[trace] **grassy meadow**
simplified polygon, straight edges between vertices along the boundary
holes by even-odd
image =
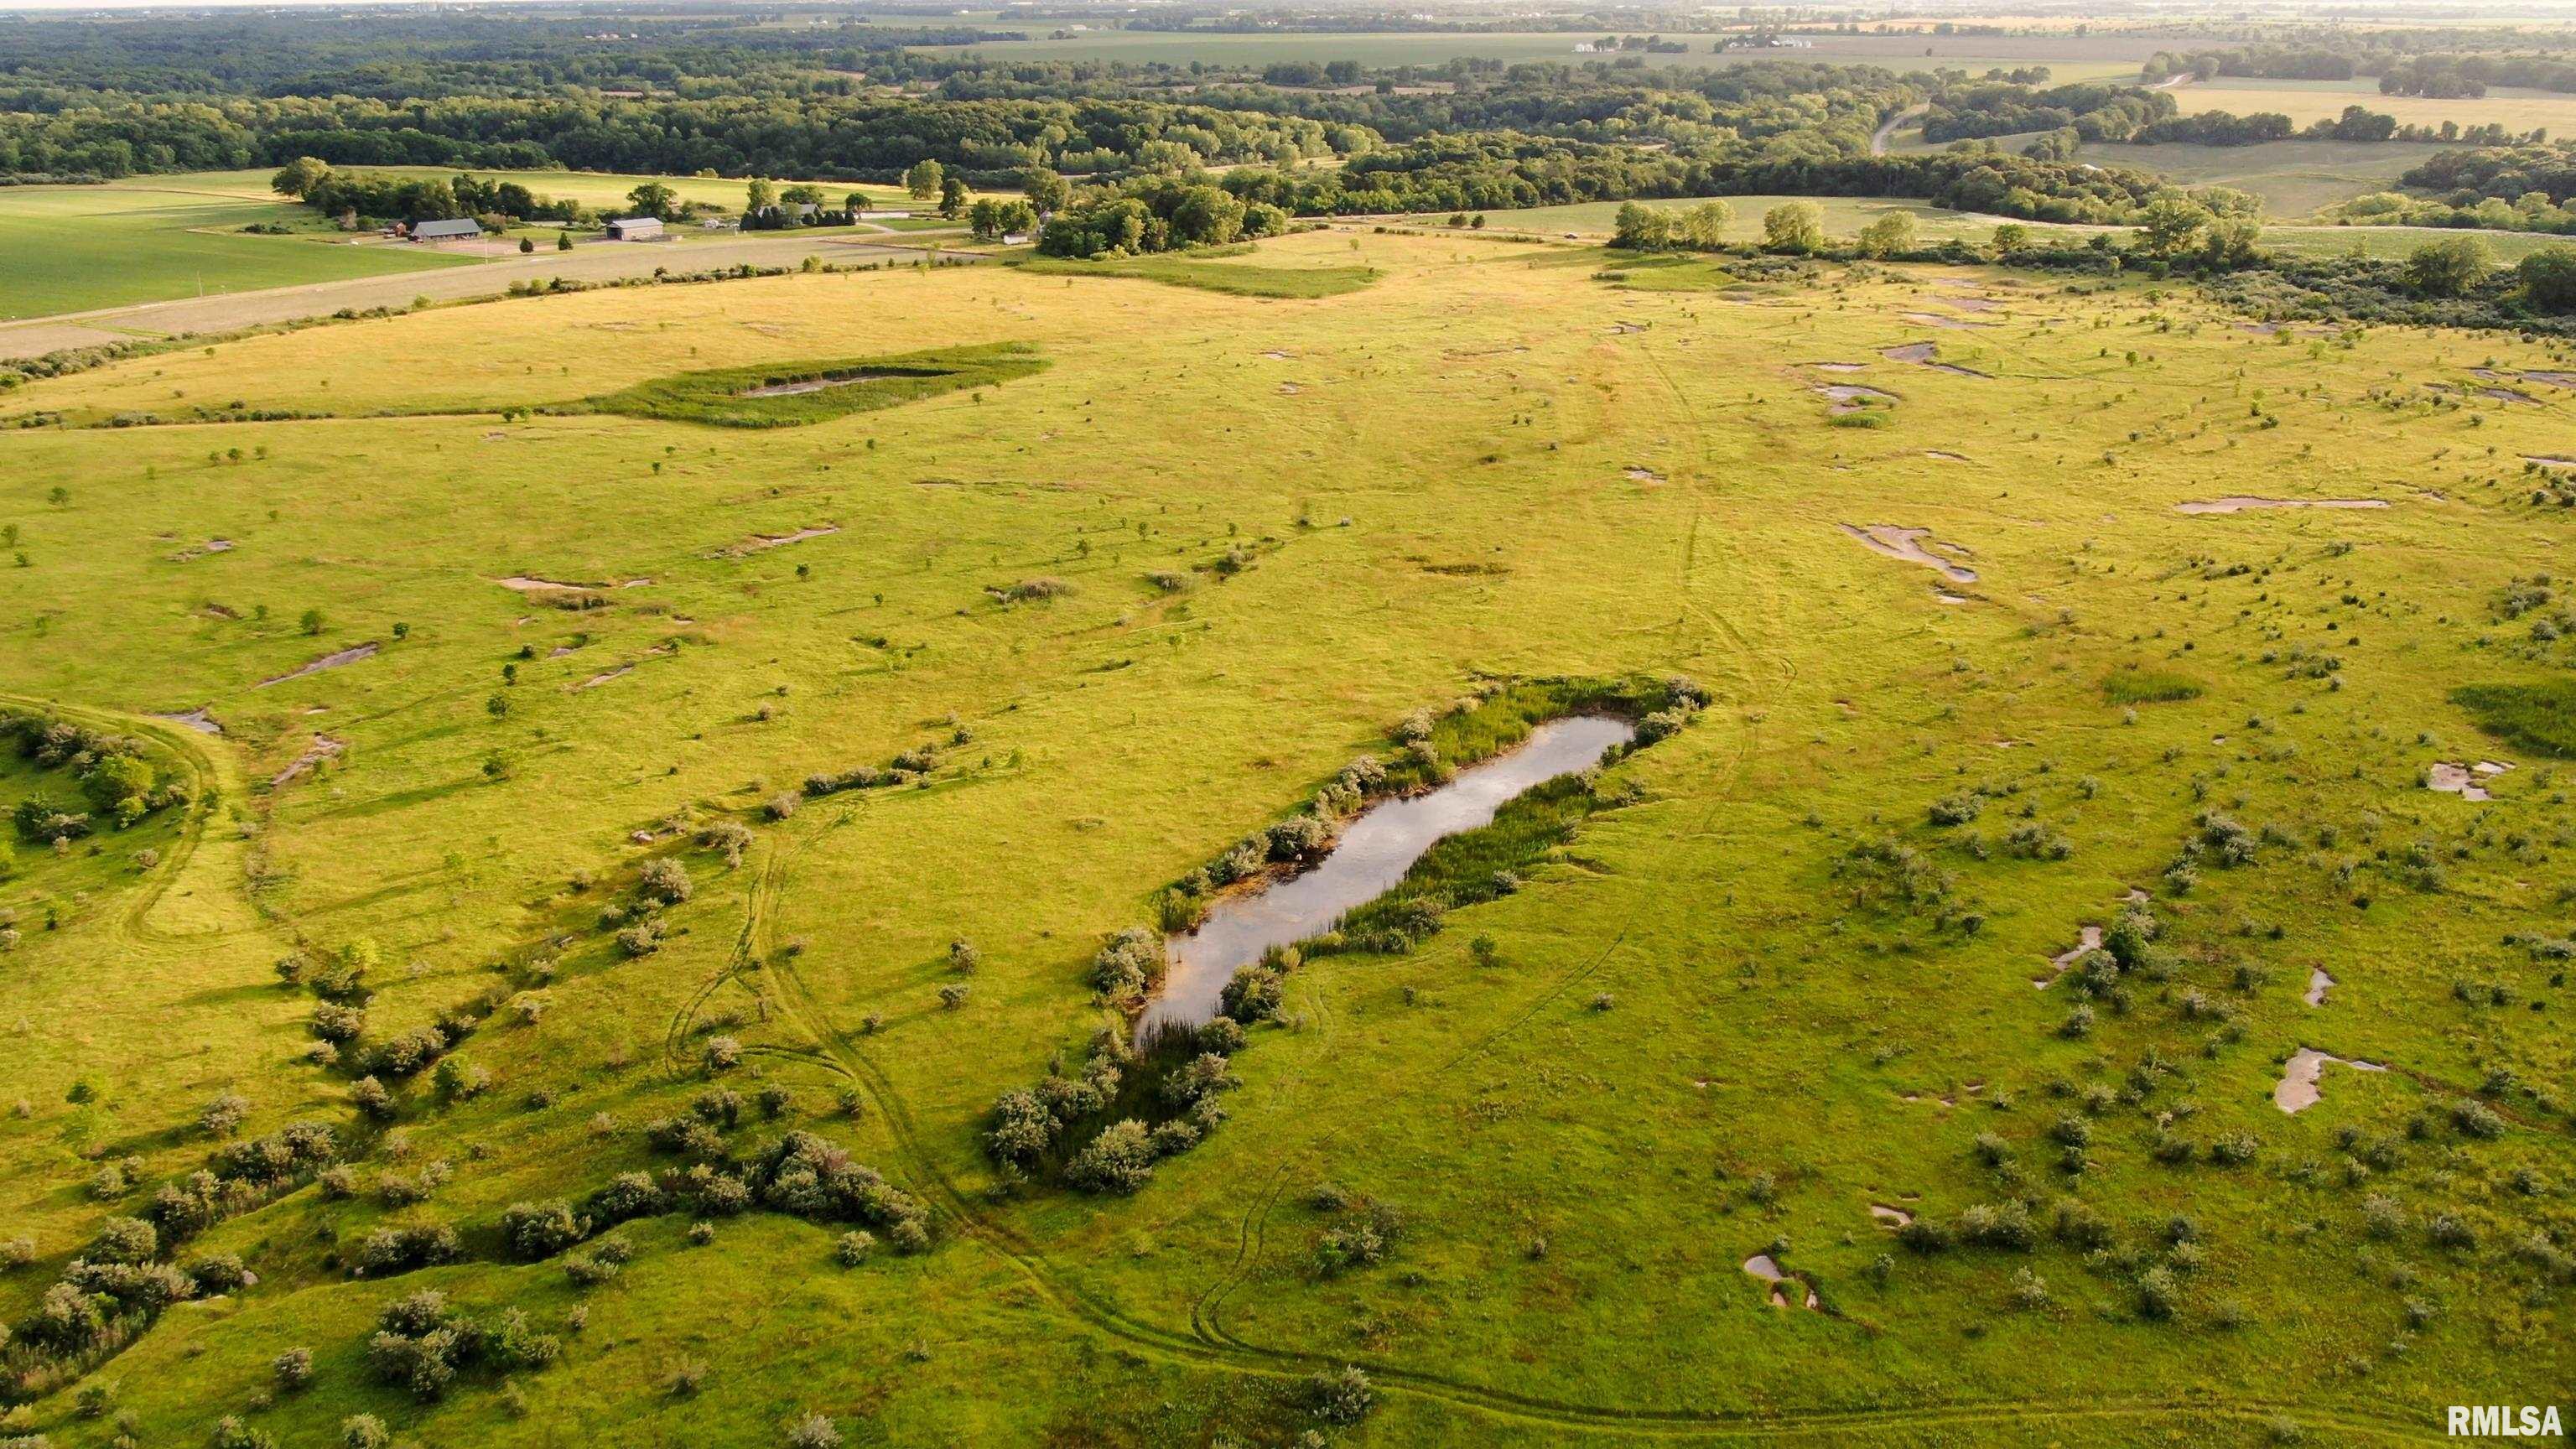
[[[2569,370],[2566,348],[2414,329],[2260,333],[2188,292],[1954,267],[1639,291],[1604,282],[1600,250],[1345,226],[1186,265],[1334,279],[1293,297],[1073,266],[895,270],[510,299],[173,351],[0,393],[0,465],[0,704],[133,734],[193,799],[58,848],[15,843],[0,1110],[0,1230],[30,1261],[0,1274],[0,1322],[23,1323],[102,1227],[219,1150],[200,1113],[237,1092],[245,1137],[315,1120],[342,1133],[353,1172],[244,1204],[177,1255],[240,1254],[257,1284],[181,1304],[7,1421],[60,1447],[205,1443],[221,1415],[301,1446],[366,1413],[418,1445],[772,1446],[809,1413],[855,1444],[1548,1444],[1684,1440],[1933,1445],[2423,1441],[2451,1401],[2549,1403],[2576,1371],[2565,1319],[2576,1206],[2563,951],[2576,838],[2564,764],[2481,728],[2456,688],[2517,735],[2576,663],[2552,589],[2576,530],[2523,460],[2567,453],[2576,391],[2481,374]],[[1094,954],[1172,882],[1294,807],[1399,724],[1500,680],[1680,675],[1714,698],[1686,729],[1610,766],[1568,835],[1408,953],[1318,956],[1232,1058],[1226,1121],[1128,1197],[1012,1180],[982,1150],[991,1104],[1125,1028],[1087,984]],[[743,1161],[787,1128],[817,1133],[928,1206],[928,1249],[840,1256],[843,1227],[767,1210],[638,1218],[621,1271],[509,1251],[504,1211],[683,1166],[647,1128],[726,1088],[745,1099],[708,1160]],[[1044,369],[763,431],[560,406],[703,376],[791,377],[1007,343]],[[419,1077],[373,1120],[351,1107],[353,1067],[312,1062],[314,997],[274,965],[368,961],[365,1048],[485,1000],[450,1091]],[[367,1346],[384,1306],[425,1286],[561,1338],[548,1367],[465,1371],[435,1399],[380,1380]],[[687,877],[648,951],[627,955],[605,910],[673,867]],[[383,1228],[455,1228],[455,1262],[354,1276]],[[2302,1047],[2390,1068],[2325,1067],[2317,1104],[2287,1116],[2272,1093]],[[289,416],[216,425],[83,426],[216,400]],[[69,792],[66,771],[8,759],[0,807]],[[903,757],[905,784],[824,794],[797,783]],[[1350,1365],[1374,1394],[1353,1424],[1309,1385]],[[2423,787],[2431,766],[2485,762],[2485,801]],[[1745,1261],[1766,1253],[1816,1295],[1778,1308]],[[1884,393],[1872,428],[1835,425],[1835,385]],[[2139,947],[2052,973],[2089,926]],[[1918,528],[1941,573],[1852,532]],[[310,1348],[311,1383],[281,1390],[274,1360]]]

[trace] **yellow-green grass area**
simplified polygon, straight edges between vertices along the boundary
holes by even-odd
[[[2485,97],[2450,99],[2381,95],[2373,78],[2361,77],[2346,81],[2297,81],[2224,77],[2180,87],[2171,92],[2184,115],[2220,109],[2238,115],[2271,112],[2287,115],[2297,125],[2338,117],[2349,106],[2358,104],[2371,111],[2394,116],[2402,124],[2438,125],[2447,120],[2466,126],[2499,124],[2518,132],[2546,126],[2554,137],[2576,122],[2576,95],[2509,87],[2493,87]]]
[[[468,259],[420,248],[354,243],[315,233],[311,212],[271,194],[263,198],[199,186],[197,176],[173,176],[148,184],[0,187],[0,319],[31,317],[189,295],[337,280],[461,264]],[[299,235],[250,235],[241,229],[256,224],[292,227]]]
[[[2248,192],[2262,199],[2266,216],[2278,219],[2301,218],[2352,197],[2396,188],[2398,175],[2431,156],[2436,148],[2409,144],[2320,141],[2284,141],[2237,148],[2191,144],[2100,144],[2084,147],[2081,158],[2099,165],[2145,170],[2188,186],[2221,185]]]
[[[2545,247],[2569,245],[2567,238],[2548,234],[2412,227],[2320,226],[2268,226],[2262,233],[2264,245],[2280,251],[2311,256],[2342,256],[2358,254],[2374,258],[2401,258],[2426,245],[2469,236],[2485,244],[2499,262],[2510,263]]]
[[[1760,240],[1764,212],[1779,205],[1803,201],[1820,209],[1826,236],[1848,241],[1879,216],[1901,210],[1916,216],[1919,236],[1929,240],[1990,241],[1997,225],[2018,225],[2034,235],[2080,241],[2103,231],[2125,236],[2132,228],[2052,224],[1953,210],[1903,200],[1772,196],[1722,197],[1732,212],[1726,238],[1739,243]],[[2261,235],[2266,246],[2303,255],[2346,255],[2356,250],[2375,258],[2401,257],[2426,244],[2467,234],[2486,242],[2499,262],[2510,262],[2564,239],[2549,235],[2431,228],[2294,225],[2266,225]],[[1459,229],[1460,236],[1499,237],[1522,234],[1554,239],[1602,240],[1612,235],[1620,202],[1604,202],[1489,212],[1485,229]],[[1427,214],[1404,218],[1408,225],[1449,231],[1447,214]],[[1637,203],[1664,210],[1686,210],[1699,204],[1699,199],[1666,199]]]
[[[2576,1366],[2536,1234],[2568,1235],[2567,992],[2524,940],[2563,936],[2568,812],[2555,766],[2480,733],[2451,690],[2563,678],[2569,650],[2498,607],[2514,577],[2563,570],[2576,513],[2532,505],[2520,456],[2564,451],[2571,403],[2489,400],[2474,369],[2566,369],[2514,337],[2376,328],[2342,339],[2257,335],[2172,284],[2077,291],[2031,275],[1922,267],[1746,301],[1606,288],[1594,253],[1360,232],[1264,242],[1253,261],[1374,268],[1360,292],[1284,301],[983,266],[565,294],[261,336],[32,384],[12,406],[128,412],[179,391],[324,419],[0,434],[0,512],[27,564],[0,568],[0,672],[11,694],[121,719],[209,705],[223,737],[170,734],[224,784],[189,848],[111,831],[6,888],[19,917],[0,1111],[0,1215],[36,1258],[0,1280],[0,1317],[19,1322],[103,1221],[207,1156],[197,1109],[235,1089],[259,1132],[308,1116],[354,1130],[345,1072],[306,1065],[308,997],[277,984],[276,958],[375,943],[370,1041],[487,991],[542,991],[539,1020],[498,1013],[457,1050],[498,1080],[469,1101],[406,1089],[396,1138],[366,1133],[352,1199],[302,1189],[222,1224],[183,1252],[240,1251],[261,1283],[170,1314],[97,1372],[146,1443],[199,1443],[222,1412],[301,1445],[368,1411],[420,1443],[774,1445],[797,1413],[829,1413],[852,1443],[1291,1442],[1313,1370],[1362,1365],[1378,1407],[1344,1442],[1558,1444],[1741,1430],[1801,1443],[2243,1443],[2429,1436],[2447,1402],[2546,1402]],[[1234,1061],[1229,1120],[1130,1199],[1001,1185],[978,1144],[988,1105],[1124,1023],[1091,999],[1087,960],[1173,882],[1485,677],[1691,674],[1715,697],[1694,724],[1604,773],[1606,809],[1409,955],[1310,961]],[[624,1273],[583,1293],[560,1265],[500,1263],[500,1212],[659,1167],[641,1124],[689,1109],[714,1034],[746,1046],[723,1086],[787,1088],[787,1116],[725,1134],[737,1158],[788,1125],[823,1134],[932,1207],[931,1249],[837,1266],[839,1227],[750,1212],[689,1247],[684,1213],[630,1225]],[[759,434],[643,418],[525,411],[692,371],[1017,342],[1051,365],[1001,385]],[[561,1362],[418,1402],[365,1367],[377,1307],[423,1285],[566,1332]],[[2074,985],[2031,985],[2134,887],[2154,894],[2159,946],[2073,1036]],[[694,878],[658,953],[620,961],[599,918],[657,855]],[[1945,1222],[2018,1195],[2032,1200],[2033,1242],[1908,1252],[1871,1205]],[[332,1263],[386,1223],[459,1225],[467,1262],[370,1281]],[[1326,1182],[1403,1220],[1377,1266],[1321,1268]],[[930,745],[924,782],[758,810],[799,781]],[[1925,528],[1979,576],[1964,583],[1862,546],[1843,526]],[[2319,1104],[2285,1117],[2270,1092],[2300,1046],[2392,1067],[2326,1070]],[[1767,1250],[1815,1284],[1821,1311],[1772,1308],[1742,1261]],[[65,1387],[27,1415],[58,1446],[109,1442]],[[2431,763],[2511,763],[2480,803],[2418,786]],[[2177,511],[2223,495],[2382,500],[2386,509]],[[1830,427],[1828,381],[1888,392],[1883,428]],[[2197,698],[2117,703],[2105,682],[2130,669],[2188,677]],[[691,845],[676,811],[753,830],[739,867]],[[98,1154],[139,1157],[144,1190],[93,1199]],[[429,1201],[389,1207],[378,1180],[454,1165]],[[597,586],[579,614],[501,584],[515,577]],[[274,1355],[314,1348],[314,1386],[270,1399]],[[2109,1238],[2098,1254],[2053,1231],[2066,1201]],[[258,682],[370,641],[376,655],[272,685]],[[1936,828],[1931,804],[1978,790],[1978,819]],[[341,753],[275,785],[320,734]],[[1956,374],[1883,355],[1925,341]]]
[[[1035,276],[1112,277],[1149,281],[1249,297],[1314,299],[1357,291],[1376,280],[1378,272],[1348,254],[1360,248],[1347,239],[1342,255],[1322,246],[1261,249],[1250,246],[1201,249],[1193,252],[1123,258],[1077,259],[1029,256],[1015,264]]]
[[[1896,210],[1914,215],[1921,236],[1931,239],[1988,240],[1995,226],[2011,222],[2011,218],[1951,210],[1916,201],[1876,198],[1807,197],[1776,195],[1737,195],[1717,198],[1732,212],[1726,235],[1729,241],[1755,241],[1763,236],[1763,215],[1772,208],[1793,203],[1810,204],[1819,210],[1826,233],[1833,236],[1852,236],[1878,218]],[[1622,202],[1589,202],[1487,212],[1485,232],[1525,231],[1558,238],[1598,239],[1611,235]],[[1648,200],[1636,203],[1654,209],[1682,212],[1702,204],[1702,198]],[[1411,225],[1446,227],[1450,212],[1406,217]],[[2034,230],[2063,230],[2088,234],[2096,228],[2056,228],[2024,222]]]

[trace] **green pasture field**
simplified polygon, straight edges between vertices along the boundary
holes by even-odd
[[[2576,844],[2565,765],[2484,730],[2454,689],[2521,734],[2575,665],[2563,581],[2576,523],[2523,458],[2565,454],[2576,392],[2535,380],[2492,398],[2483,373],[2569,371],[2567,346],[2397,327],[2262,335],[2182,287],[1916,265],[1724,293],[1615,289],[1599,249],[1345,228],[1285,237],[1203,267],[1374,274],[1357,289],[1282,299],[1000,265],[595,291],[436,309],[142,357],[0,394],[0,419],[99,420],[236,398],[273,421],[0,430],[0,704],[124,734],[188,800],[60,846],[14,842],[0,1104],[0,1318],[41,1390],[7,1424],[63,1449],[212,1443],[224,1415],[282,1445],[336,1444],[359,1413],[417,1445],[774,1446],[815,1413],[847,1444],[1844,1444],[2429,1442],[2448,1403],[2555,1403],[2575,1374],[2576,1108],[2563,953]],[[1125,1197],[1002,1174],[982,1148],[993,1102],[1127,1032],[1089,985],[1094,954],[1194,869],[1294,810],[1361,753],[1433,770],[1396,737],[1511,682],[1683,677],[1710,705],[1503,836],[1449,848],[1459,906],[1409,953],[1317,955],[1227,1063],[1226,1120]],[[103,1229],[223,1149],[200,1113],[241,1095],[240,1139],[320,1122],[354,1160],[237,1197],[172,1260],[238,1253],[257,1283],[176,1303],[61,1366],[38,1310]],[[762,431],[549,407],[726,368],[772,372],[1003,343],[1048,364],[1009,381]],[[927,1248],[843,1247],[849,1227],[709,1195],[785,1130],[815,1133],[927,1208]],[[551,1364],[463,1370],[431,1398],[381,1378],[380,1311],[423,1288],[557,1340]],[[513,1203],[582,1202],[631,1171],[674,1204],[616,1230],[628,1258],[514,1253],[501,1227]],[[481,1022],[369,1119],[351,1097],[367,1057],[460,1007]],[[316,996],[275,965],[366,964],[367,1024],[334,1065],[313,1060]],[[446,1226],[455,1261],[354,1276],[382,1230]],[[2273,1093],[2300,1048],[2389,1068],[2324,1067],[2316,1104],[2286,1115]],[[0,814],[78,784],[14,756],[0,768]],[[1883,427],[1837,428],[1826,385],[1872,388]],[[1351,1366],[1371,1387],[1356,1424],[1312,1385]],[[2485,801],[2423,787],[2433,766],[2483,763]],[[901,784],[805,788],[907,756]],[[2387,506],[2181,511],[2227,497]],[[311,1382],[282,1389],[275,1361],[303,1347]],[[638,917],[646,871],[683,900]],[[2125,953],[2069,962],[2089,925]],[[1755,1254],[1799,1283],[1774,1307]]]
[[[269,170],[136,177],[98,186],[0,187],[0,321],[191,296],[340,280],[475,263],[480,256],[342,236],[307,209],[269,191]],[[598,208],[614,208],[644,180],[662,180],[688,199],[735,206],[743,200],[744,182],[548,171],[506,174],[544,196],[569,197]],[[835,203],[851,190],[863,190],[890,209],[914,205],[896,188],[826,184]],[[871,223],[895,231],[949,229],[960,224],[928,218]],[[431,177],[453,176],[454,168],[386,167],[357,170]],[[550,247],[559,228],[537,225],[509,232]],[[241,229],[253,224],[290,226],[293,235],[251,235]],[[696,226],[671,229],[682,242],[701,236]]]
[[[2247,191],[2262,199],[2266,216],[2277,221],[2301,218],[2355,196],[2395,189],[2397,176],[2427,159],[2439,148],[2408,144],[2319,141],[2288,141],[2241,147],[2223,147],[2188,144],[2100,144],[2083,147],[2082,158],[2099,165],[2142,169],[2190,186],[2219,185]]]
[[[466,259],[414,248],[343,242],[326,235],[247,235],[240,230],[251,224],[285,225],[310,233],[312,213],[270,194],[265,199],[199,184],[205,177],[173,176],[106,186],[33,186],[0,188],[0,319],[32,317],[183,296],[363,277],[464,263]]]

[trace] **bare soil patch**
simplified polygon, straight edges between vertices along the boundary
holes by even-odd
[[[337,668],[369,658],[379,652],[380,644],[371,641],[320,657],[290,672],[259,681],[257,687],[263,688],[330,669]]]
[[[1894,558],[1932,568],[1954,583],[1975,583],[1978,578],[1977,572],[1927,551],[1924,543],[1931,538],[1929,529],[1880,524],[1864,526],[1840,524],[1844,532],[1873,551]],[[1954,549],[1959,546],[1943,544]]]
[[[2239,496],[2228,496],[2215,499],[2190,501],[2174,505],[2176,511],[2187,514],[2231,514],[2254,509],[2289,508],[2361,509],[2379,509],[2391,506],[2386,500],[2366,499],[2319,499],[2305,500]]]

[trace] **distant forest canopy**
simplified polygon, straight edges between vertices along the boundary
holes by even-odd
[[[1481,59],[1373,70],[1352,61],[1229,67],[992,60],[969,51],[919,51],[1019,34],[951,25],[942,11],[898,6],[886,29],[800,11],[788,26],[649,7],[630,15],[489,12],[215,16],[186,26],[43,20],[0,22],[0,179],[67,179],[321,163],[341,170],[307,199],[333,213],[415,221],[455,214],[567,220],[580,209],[545,198],[541,182],[368,177],[364,168],[407,166],[522,172],[565,167],[604,172],[888,182],[926,161],[984,190],[1017,190],[1041,174],[1081,185],[1041,234],[1062,255],[1262,233],[1298,216],[1511,209],[1577,202],[1773,193],[1907,198],[2025,220],[2125,224],[2180,187],[2142,171],[2082,163],[2091,142],[2246,144],[2290,138],[2525,143],[2501,128],[2407,127],[2362,105],[2295,131],[2282,115],[2181,114],[2169,92],[2114,81],[2051,85],[2046,66],[1917,72],[1799,60],[1646,68],[1630,58],[1507,63]],[[2323,73],[2374,65],[2393,76],[2521,74],[2530,36],[2418,31],[2157,56],[2147,73]],[[2567,150],[2529,144],[2492,163],[2448,152],[2407,177],[2422,194],[2373,200],[2439,224],[2560,230]],[[1870,155],[1874,130],[1917,105],[1936,154]],[[2250,197],[2215,188],[2188,194],[2218,216],[2251,216]]]

